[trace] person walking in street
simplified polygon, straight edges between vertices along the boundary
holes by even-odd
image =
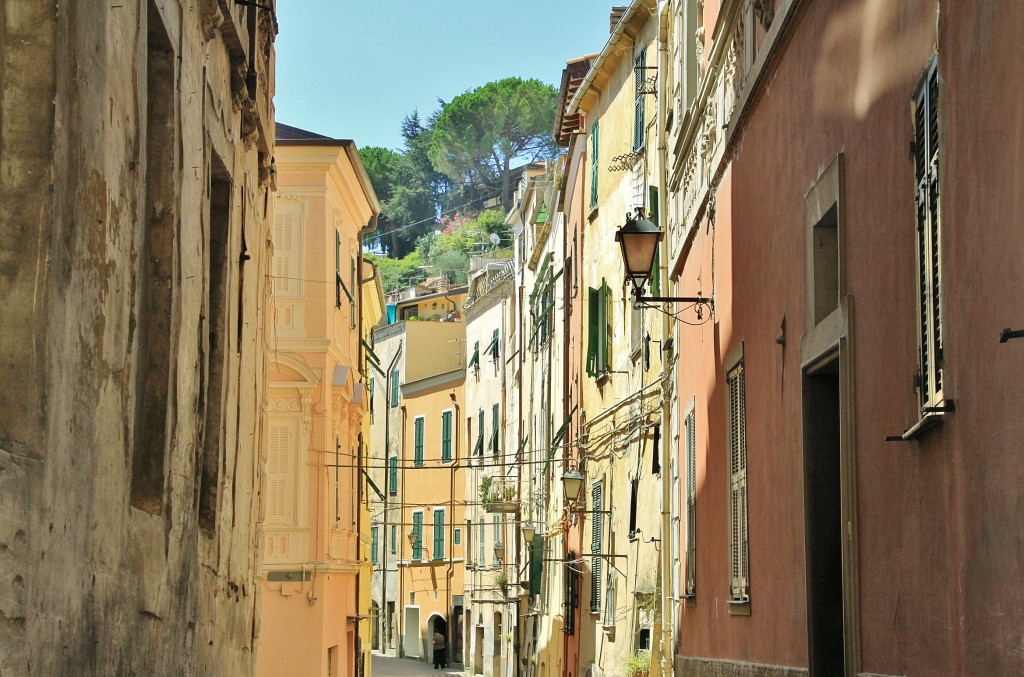
[[[444,635],[438,631],[436,631],[433,636],[433,659],[434,669],[442,669],[446,668],[446,644]]]

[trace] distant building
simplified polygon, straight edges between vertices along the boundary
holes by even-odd
[[[372,334],[371,427],[368,476],[377,490],[370,495],[371,537],[374,547],[373,603],[379,628],[374,648],[389,655],[414,657],[426,662],[432,660],[432,637],[436,630],[446,637],[450,662],[462,662],[463,581],[466,541],[464,522],[466,443],[463,425],[466,364],[466,323],[461,319],[466,287],[449,288],[445,278],[435,278],[426,284],[391,295],[386,318]]]
[[[223,1],[64,2],[6,2],[0,12],[0,305],[0,358],[5,376],[0,385],[0,673],[6,675],[252,675],[257,647],[259,554],[254,546],[261,504],[260,421],[263,398],[264,325],[270,311],[264,285],[270,270],[268,206],[272,186],[275,1],[243,4]]]
[[[369,654],[372,627],[368,618],[369,571],[363,564],[367,550],[360,537],[370,526],[363,523],[363,420],[367,404],[360,322],[379,318],[379,295],[370,296],[378,312],[367,318],[361,302],[362,279],[361,238],[374,229],[380,207],[354,143],[278,124],[276,158],[278,191],[274,197],[272,295],[274,317],[265,337],[268,346],[267,399],[264,428],[266,456],[263,490],[266,505],[259,543],[263,561],[261,584],[262,616],[257,674],[272,677],[282,674],[361,676]]]

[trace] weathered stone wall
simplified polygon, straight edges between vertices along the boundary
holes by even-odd
[[[0,319],[0,557],[0,675],[252,674],[258,621],[256,529],[259,516],[259,417],[264,364],[262,344],[269,253],[266,212],[273,136],[273,20],[269,12],[223,0],[146,0],[104,4],[89,0],[9,0],[0,5]]]
[[[676,674],[697,677],[805,677],[809,674],[806,668],[801,668],[760,664],[738,661],[676,656],[674,670]]]

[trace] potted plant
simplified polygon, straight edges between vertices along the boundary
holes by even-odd
[[[650,651],[636,651],[627,660],[625,673],[627,677],[648,677],[650,670]]]

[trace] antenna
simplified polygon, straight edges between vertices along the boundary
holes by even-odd
[[[492,245],[496,247],[500,242],[500,236],[495,233],[490,233],[489,238]]]

